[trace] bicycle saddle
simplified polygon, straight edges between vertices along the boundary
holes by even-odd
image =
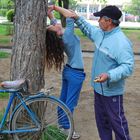
[[[18,79],[20,80],[10,81],[4,81],[1,83],[0,84],[1,87],[8,89],[18,89],[22,88],[26,81],[25,79]]]

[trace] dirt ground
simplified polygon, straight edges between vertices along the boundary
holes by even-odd
[[[93,95],[93,91],[91,87],[90,86],[90,75],[92,58],[90,57],[84,57],[85,66],[86,78],[86,79],[83,86],[79,101],[79,103],[75,111],[74,118],[76,131],[80,133],[82,135],[81,136],[80,140],[99,140],[95,122],[94,112],[93,103],[94,105]],[[135,69],[134,73],[131,77],[127,79],[126,86],[126,93],[124,97],[124,101],[125,113],[129,123],[130,133],[131,137],[132,135],[133,140],[140,140],[140,61],[136,59],[135,64]],[[55,87],[55,91],[54,91],[59,97],[59,94],[61,86],[61,74],[53,70],[48,72],[48,71],[45,72],[46,88],[49,87],[53,86]],[[10,59],[11,58],[8,58],[4,59],[0,59],[0,81],[9,79]],[[1,107],[5,105],[5,101],[0,100],[0,105]]]

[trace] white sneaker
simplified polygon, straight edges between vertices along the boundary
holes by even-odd
[[[73,134],[72,139],[74,140],[75,139],[79,139],[80,137],[80,135],[74,131]]]
[[[67,129],[61,128],[60,131],[66,135],[70,134],[69,133],[69,129]]]

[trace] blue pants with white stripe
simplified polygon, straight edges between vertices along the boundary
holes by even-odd
[[[99,135],[101,140],[113,140],[112,135],[112,131],[114,131],[115,135],[115,139],[118,140],[131,140],[129,133],[127,121],[124,115],[123,102],[123,97],[122,95],[109,97],[104,96],[99,94],[95,91],[94,90],[95,94],[95,99],[94,104],[95,112],[96,124],[98,129]]]
[[[64,67],[62,77],[62,87],[61,91],[60,100],[64,102],[73,114],[74,110],[74,108],[77,106],[80,92],[82,87],[83,82],[85,78],[85,74],[84,71],[76,70],[72,68],[65,66]],[[66,129],[70,128],[69,127],[69,124],[67,124],[68,122],[67,123],[67,118],[63,118],[63,120],[61,120],[60,119],[59,124],[61,123],[62,127]],[[59,114],[61,110],[59,108],[58,113]]]

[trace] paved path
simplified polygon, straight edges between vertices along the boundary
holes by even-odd
[[[7,22],[7,19],[5,17],[1,17],[0,15],[0,23]]]

